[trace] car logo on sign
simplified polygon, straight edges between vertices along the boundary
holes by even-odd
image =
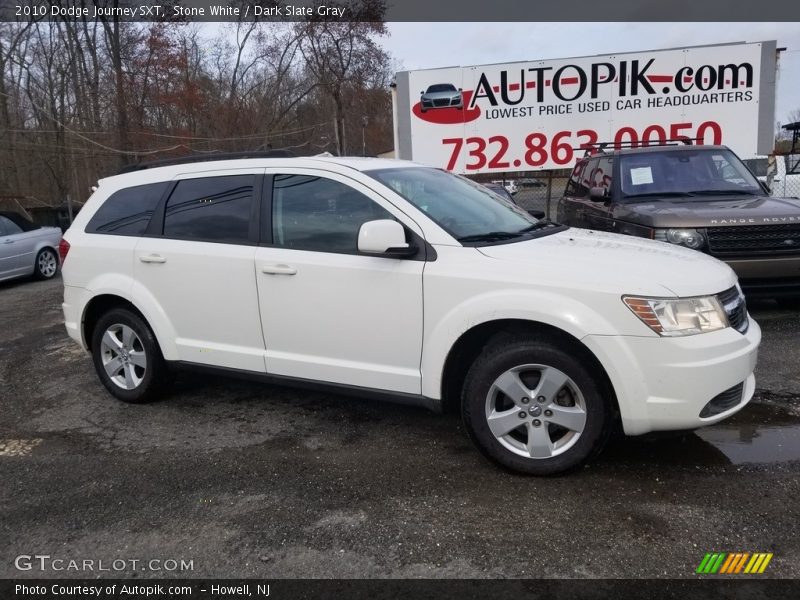
[[[793,246],[796,244],[795,240],[791,239],[787,239],[783,241],[783,245],[788,246]]]

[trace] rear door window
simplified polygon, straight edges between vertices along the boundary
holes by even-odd
[[[251,243],[249,234],[252,210],[253,194],[256,176],[251,174],[186,179],[179,181],[175,189],[166,203],[164,218],[163,235],[168,238],[240,244]]]

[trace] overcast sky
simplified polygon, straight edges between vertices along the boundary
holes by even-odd
[[[400,70],[408,70],[532,60],[551,59],[730,42],[754,42],[776,40],[779,47],[788,47],[781,57],[776,106],[776,120],[785,123],[789,111],[800,110],[800,23],[572,23],[388,23],[389,36],[380,41],[398,62]]]

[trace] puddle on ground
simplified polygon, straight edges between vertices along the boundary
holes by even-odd
[[[616,462],[700,466],[754,464],[769,464],[800,461],[800,417],[784,408],[768,404],[750,404],[734,416],[718,424],[691,432],[659,434],[630,438],[612,444],[603,455],[601,462]]]
[[[781,408],[762,404],[751,404],[729,419],[719,424],[695,431],[695,435],[721,452],[734,464],[759,463],[776,463],[800,460],[800,418]]]

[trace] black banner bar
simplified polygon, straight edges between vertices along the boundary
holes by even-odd
[[[556,0],[400,0],[82,0],[0,0],[0,21],[27,21],[116,19],[122,21],[163,22],[288,21],[317,20],[415,22],[735,22],[781,22],[800,21],[800,2],[775,2],[759,3],[749,0],[573,0],[567,2]],[[574,28],[564,35],[580,35],[580,28]]]
[[[322,600],[367,598],[371,600],[418,599],[455,600],[552,599],[589,600],[618,597],[647,600],[677,599],[686,600],[713,600],[719,598],[743,600],[797,598],[800,594],[800,582],[793,580],[772,580],[731,576],[718,578],[714,576],[688,580],[389,580],[157,580],[128,579],[0,580],[0,597],[4,600],[70,600],[77,599],[124,600],[139,599],[160,600],[185,598],[194,600],[219,599],[233,600],[292,599]]]

